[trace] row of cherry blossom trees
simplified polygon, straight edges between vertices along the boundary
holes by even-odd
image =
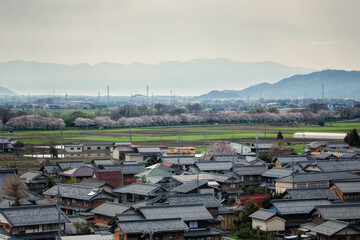
[[[133,117],[123,117],[117,120],[118,121],[111,120],[109,116],[96,117],[92,119],[79,117],[74,122],[75,126],[80,127],[93,127],[91,126],[108,128],[115,127],[136,127],[162,125],[177,125],[219,123],[275,123],[273,122],[285,123],[304,122],[316,124],[325,120],[325,119],[338,118],[340,117],[329,111],[321,111],[316,114],[310,111],[305,111],[301,112],[294,112],[278,114],[274,113],[262,113],[254,114],[230,112],[212,112],[197,114],[184,113],[176,116],[166,114],[162,115],[156,115]]]
[[[59,118],[51,117],[44,117],[36,115],[24,115],[16,117],[10,119],[6,124],[6,125],[11,127],[15,129],[37,129],[41,128],[46,129],[59,129],[65,127],[65,123],[63,119]]]

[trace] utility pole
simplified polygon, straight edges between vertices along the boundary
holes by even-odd
[[[257,134],[256,139],[255,145],[256,149],[256,159],[258,159],[258,136]]]
[[[130,144],[132,141],[132,130],[130,126]]]
[[[63,129],[61,126],[61,151],[63,148]]]
[[[60,185],[59,177],[57,174],[57,201],[58,217],[58,237],[56,237],[60,240],[61,240],[61,218],[60,201],[60,188],[59,184]]]

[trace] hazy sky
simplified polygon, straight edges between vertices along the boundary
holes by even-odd
[[[216,58],[221,57],[243,62],[256,61],[274,61],[290,65],[322,69],[330,68],[335,69],[360,70],[360,0],[202,0],[26,0],[0,0],[0,62],[18,59],[34,61],[72,64],[84,62],[94,64],[104,61],[128,64],[137,61],[147,63],[157,63],[169,60],[177,60],[184,61],[196,58]]]

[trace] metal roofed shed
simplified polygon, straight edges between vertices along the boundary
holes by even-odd
[[[105,191],[102,189],[96,189],[95,193],[94,188],[85,186],[75,185],[59,184],[59,186],[54,186],[43,193],[43,195],[56,196],[58,195],[58,189],[59,187],[60,197],[68,198],[72,198],[82,200],[89,200],[96,196],[97,195],[102,193]]]
[[[180,217],[184,221],[191,221],[208,220],[212,220],[214,219],[210,212],[206,209],[204,205],[200,204],[189,204],[187,205],[178,205],[156,206],[152,206],[140,207],[139,209],[146,219],[158,219],[175,218]]]
[[[293,138],[302,139],[321,139],[338,140],[342,140],[345,138],[346,134],[347,133],[322,133],[310,132],[306,132],[300,133],[302,132],[296,132],[295,134],[294,132]]]

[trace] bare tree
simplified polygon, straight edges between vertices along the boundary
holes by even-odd
[[[11,176],[7,178],[6,179],[2,189],[2,193],[7,196],[19,198],[23,198],[27,197],[26,184],[25,186],[24,180],[16,176]]]

